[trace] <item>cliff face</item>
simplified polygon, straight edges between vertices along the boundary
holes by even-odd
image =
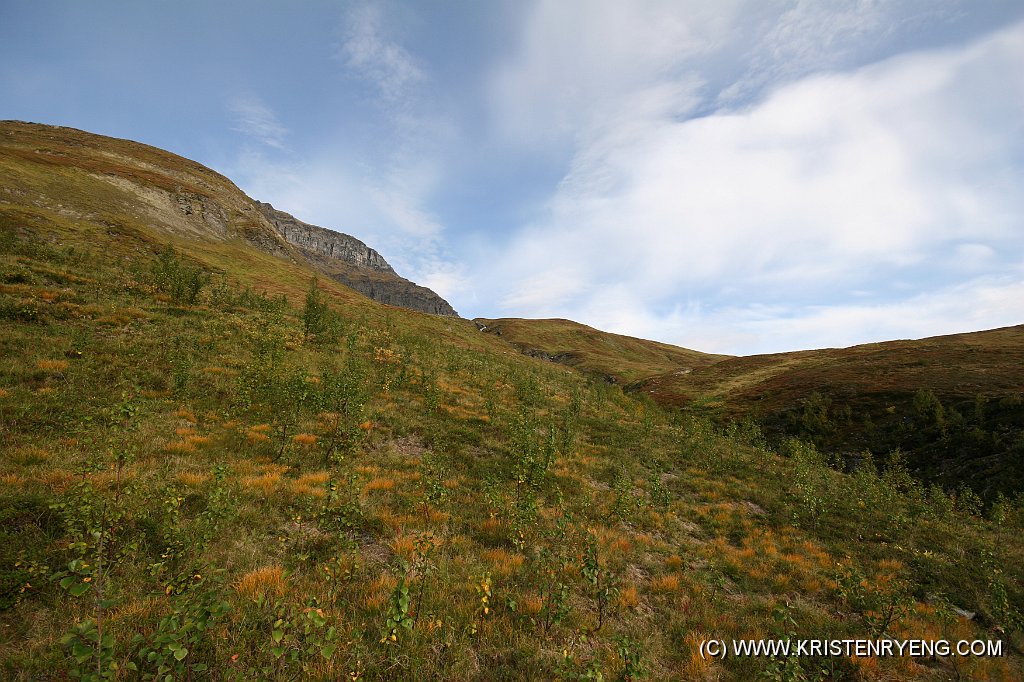
[[[400,277],[378,252],[352,236],[303,222],[289,214],[278,210],[268,203],[255,202],[263,215],[284,239],[297,249],[327,275],[374,300],[387,304],[437,315],[458,317],[457,313],[446,301],[431,290]]]
[[[287,213],[276,209],[270,204],[257,201],[257,205],[263,214],[289,243],[328,258],[344,261],[353,265],[395,275],[395,272],[379,253],[354,237],[300,221]]]

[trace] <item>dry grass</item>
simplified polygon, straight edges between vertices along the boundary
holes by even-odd
[[[523,564],[525,557],[521,554],[512,552],[502,548],[495,548],[482,551],[482,558],[490,564],[492,573],[496,576],[501,577],[507,577],[517,572]]]
[[[680,587],[680,578],[676,575],[665,575],[652,578],[650,584],[650,588],[652,592],[659,593],[674,593],[679,591]]]
[[[66,360],[41,360],[37,362],[36,367],[40,370],[47,372],[60,373],[69,368],[69,362]]]
[[[687,633],[684,639],[684,649],[686,655],[681,672],[681,678],[687,680],[701,680],[708,679],[715,660],[701,655],[700,650],[701,643],[713,638],[709,633],[697,631]]]
[[[265,495],[269,495],[278,490],[281,479],[281,473],[269,472],[258,476],[245,477],[241,479],[241,483],[242,487],[250,490],[259,492]]]
[[[391,593],[395,588],[398,582],[395,577],[386,573],[379,575],[370,582],[366,584],[363,601],[363,605],[367,608],[374,610],[380,609],[386,602]]]
[[[395,486],[395,482],[393,478],[385,477],[376,477],[365,484],[362,492],[367,493],[377,491],[385,491],[392,490]]]
[[[73,472],[60,468],[51,468],[38,474],[38,480],[54,492],[59,493],[65,490],[71,485],[75,478],[75,476]]]
[[[178,474],[177,479],[181,483],[190,487],[198,487],[203,485],[212,479],[212,475],[208,473],[186,472],[182,472]]]
[[[544,605],[544,601],[542,597],[535,595],[529,595],[523,598],[522,605],[523,611],[530,616],[537,616],[542,610]]]
[[[637,588],[631,585],[622,588],[619,595],[619,602],[620,606],[626,609],[633,609],[639,604],[640,600],[639,594]]]
[[[254,570],[241,577],[234,585],[235,591],[244,598],[256,600],[259,596],[282,598],[288,588],[284,577],[284,568],[278,565],[271,565]]]
[[[389,544],[396,555],[408,561],[412,560],[415,554],[415,549],[416,537],[408,535],[399,535]]]
[[[174,416],[175,416],[188,422],[195,424],[197,420],[193,412],[186,408],[180,408],[174,412]]]
[[[31,466],[43,464],[50,459],[50,454],[44,449],[34,446],[26,446],[12,450],[8,455],[8,458],[12,463],[24,466]]]
[[[322,498],[326,496],[326,492],[325,485],[330,478],[330,473],[325,471],[304,474],[291,483],[290,488],[294,494],[314,496],[312,497]]]
[[[207,366],[202,369],[203,373],[211,375],[218,375],[233,376],[237,375],[237,371],[232,369],[218,366]]]

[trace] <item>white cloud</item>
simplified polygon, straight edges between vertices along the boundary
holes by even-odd
[[[810,75],[771,92],[761,101],[742,110],[724,110],[690,120],[679,120],[692,94],[687,77],[654,67],[679,60],[668,47],[643,51],[644,31],[625,26],[639,57],[627,46],[611,45],[611,55],[625,54],[623,72],[656,75],[621,88],[614,103],[583,72],[580,103],[551,92],[526,93],[528,83],[562,88],[570,76],[551,84],[538,77],[539,66],[553,59],[548,42],[518,58],[499,86],[557,111],[563,106],[578,127],[572,167],[552,197],[549,217],[516,235],[507,251],[487,260],[490,285],[481,298],[502,302],[501,314],[531,316],[558,314],[610,329],[664,339],[678,319],[699,320],[717,330],[707,349],[785,349],[776,343],[839,345],[865,339],[865,329],[896,336],[942,333],[969,320],[979,328],[1022,319],[1018,304],[1000,308],[1020,286],[1020,277],[969,289],[973,307],[958,307],[954,299],[912,298],[943,279],[952,293],[966,272],[952,263],[967,255],[995,275],[1009,273],[1008,255],[1024,252],[1021,223],[1024,145],[1024,82],[1015,76],[1024,60],[1024,25],[1018,25],[964,47],[906,55],[851,72]],[[680,55],[693,55],[702,48],[679,31]],[[886,302],[873,306],[844,302],[873,293]],[[611,31],[614,15],[597,12],[598,32]],[[716,311],[739,314],[734,326],[712,323],[723,320]],[[529,113],[512,107],[511,121],[529,122]],[[585,120],[588,101],[600,112],[600,121]],[[691,300],[705,300],[703,312],[694,318]],[[539,11],[553,13],[559,27],[560,12],[543,2]],[[612,89],[616,89],[616,66],[611,63]],[[903,302],[890,298],[904,286]]]
[[[279,121],[272,109],[257,97],[250,95],[235,97],[228,103],[228,108],[235,120],[234,130],[241,132],[268,146],[281,150],[285,149],[285,139],[289,132]]]
[[[862,302],[815,306],[741,304],[715,308],[690,303],[661,314],[652,311],[622,286],[608,289],[608,305],[593,305],[580,311],[581,318],[589,324],[605,330],[646,338],[653,338],[702,351],[732,354],[768,353],[828,347],[844,347],[861,343],[974,331],[1018,324],[1024,319],[1024,268],[1018,268],[1014,273],[1000,277],[982,277],[896,301]]]
[[[757,95],[767,85],[774,86],[818,72],[849,68],[855,65],[863,54],[878,54],[891,41],[907,31],[927,24],[954,21],[960,13],[955,0],[831,0],[827,3],[816,0],[797,0],[763,3],[772,10],[763,20],[749,23],[744,39],[748,39],[746,73],[720,93],[717,99],[720,104],[736,103]],[[757,5],[750,3],[745,8],[744,14],[756,14]]]
[[[647,0],[625,3],[612,0],[540,0],[527,12],[522,29],[522,49],[491,76],[489,96],[496,127],[510,140],[539,146],[567,137],[572,140],[580,131],[605,125],[606,119],[634,104],[621,99],[641,87],[664,84],[666,76],[677,76],[686,59],[711,50],[728,28],[739,2],[731,0],[711,4],[697,0]],[[681,113],[693,107],[699,79],[676,78],[672,89],[676,91],[673,104]]]
[[[388,35],[388,25],[382,8],[380,4],[358,3],[348,12],[344,24],[341,43],[338,49],[338,58],[355,74],[371,82],[385,101],[392,105],[401,101],[412,87],[425,80],[425,73],[410,53]]]
[[[843,305],[823,306],[795,311],[791,317],[782,316],[763,320],[752,320],[740,311],[731,311],[739,321],[738,327],[748,332],[747,350],[776,351],[850,345],[876,341],[975,331],[1019,324],[1024,320],[1024,271],[1018,270],[1015,276],[995,278],[985,277],[943,288],[903,300],[872,305]]]

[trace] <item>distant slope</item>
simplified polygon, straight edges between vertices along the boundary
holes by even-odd
[[[862,345],[852,347],[732,358],[685,373],[669,372],[643,381],[636,387],[661,403],[709,410],[730,418],[753,416],[772,433],[810,437],[821,447],[835,451],[856,452],[868,447],[878,454],[898,447],[909,453],[912,467],[949,485],[972,480],[983,491],[1024,489],[1024,439],[1020,425],[1024,424],[1024,325],[987,331]]]
[[[523,353],[572,366],[586,373],[599,375],[614,383],[628,384],[650,376],[670,371],[686,371],[718,362],[730,356],[708,354],[662,343],[601,331],[579,323],[562,319],[527,319],[513,318],[491,319],[479,318],[474,320],[483,331],[501,336]]]
[[[355,238],[298,221],[290,215],[249,198],[227,178],[195,162],[148,145],[87,133],[76,129],[4,120],[0,125],[0,209],[12,223],[46,223],[51,231],[61,223],[68,227],[101,226],[107,233],[139,237],[147,241],[174,241],[176,246],[208,260],[245,243],[273,256],[308,265],[368,297],[387,304],[440,315],[455,316],[455,311],[435,293],[398,276],[379,254]],[[231,258],[220,258],[225,268],[230,269]],[[320,247],[339,244],[346,247],[334,250]]]

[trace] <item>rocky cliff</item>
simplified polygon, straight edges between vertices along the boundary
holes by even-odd
[[[290,214],[276,209],[269,203],[255,202],[263,215],[284,239],[296,248],[323,272],[334,279],[379,302],[438,315],[458,317],[457,312],[442,298],[431,290],[400,277],[378,252],[352,236],[300,221]]]
[[[349,235],[306,223],[285,212],[274,208],[271,204],[257,201],[257,205],[264,215],[284,238],[290,243],[322,256],[347,262],[358,267],[368,268],[381,272],[395,274],[393,268],[374,250],[361,241]]]

